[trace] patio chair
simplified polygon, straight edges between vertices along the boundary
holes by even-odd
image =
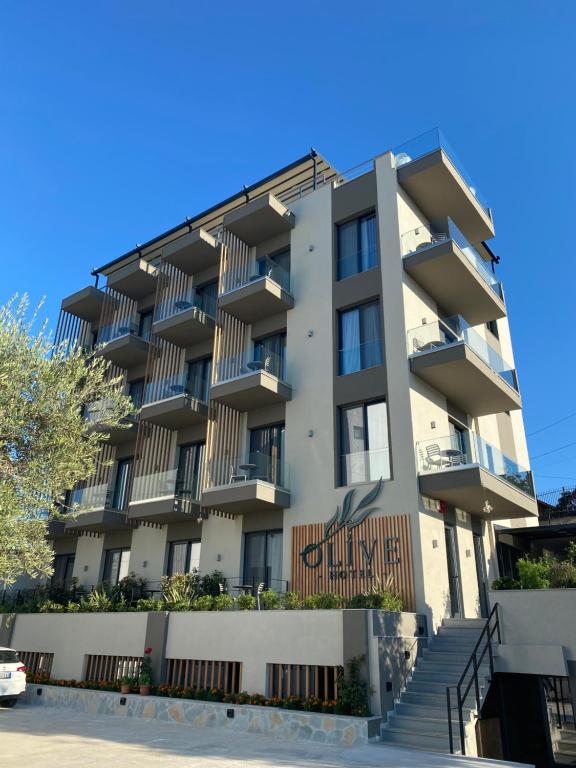
[[[430,467],[439,467],[443,466],[446,462],[444,458],[441,454],[440,446],[437,444],[432,444],[426,447],[426,454],[427,462]]]
[[[257,589],[257,596],[256,594],[257,600],[257,609],[260,610],[260,596],[263,591],[265,586],[264,583],[259,583]]]

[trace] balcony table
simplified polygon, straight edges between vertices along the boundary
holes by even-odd
[[[251,361],[247,363],[247,368],[248,368],[253,371],[263,370],[264,365],[262,361]]]
[[[465,457],[461,450],[455,449],[445,449],[440,451],[440,455],[448,460],[448,464],[452,465],[462,464],[466,463],[464,459]]]

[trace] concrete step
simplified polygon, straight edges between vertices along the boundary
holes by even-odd
[[[557,751],[559,751],[563,754],[573,756],[571,757],[576,758],[576,743],[571,743],[567,741],[561,740],[557,745]]]
[[[456,685],[459,681],[462,674],[460,670],[452,670],[440,669],[436,670],[420,669],[416,668],[411,679],[415,681],[423,682],[442,683],[445,685]],[[478,676],[481,683],[486,679],[487,675],[482,672]],[[467,673],[465,683],[467,684],[472,675]]]
[[[466,666],[466,662],[462,663],[454,662],[450,659],[438,659],[435,657],[429,657],[418,661],[414,669],[423,672],[441,672],[452,673],[462,675]],[[489,673],[490,667],[488,663],[483,663],[479,668],[479,672],[484,675]]]
[[[401,714],[391,713],[388,719],[386,725],[395,730],[403,730],[427,735],[440,736],[448,735],[448,726],[447,717],[422,717],[416,718]],[[458,726],[453,721],[453,725]]]
[[[381,732],[381,741],[388,743],[392,743],[426,751],[449,753],[449,742],[448,735],[414,733],[407,731],[394,728],[384,727]],[[455,751],[458,755],[460,751],[460,745],[459,736],[455,733],[454,746]]]
[[[422,706],[441,706],[446,710],[446,692],[445,687],[440,691],[433,691],[413,690],[409,688],[402,692],[401,697],[401,702],[409,704],[416,704]],[[464,709],[468,711],[475,709],[475,701],[471,698],[467,698]]]
[[[429,647],[433,649],[440,646],[452,646],[456,649],[463,649],[470,648],[470,652],[473,650],[477,643],[478,638],[475,636],[469,637],[442,635],[437,635],[432,641]]]
[[[565,742],[572,743],[576,743],[576,731],[563,728],[560,733],[560,741]]]
[[[447,649],[443,647],[439,647],[438,649],[433,649],[431,647],[423,649],[422,658],[426,659],[431,657],[448,661],[452,660],[456,663],[461,663],[465,665],[471,656],[471,652],[460,650],[455,651],[451,649]]]
[[[445,697],[436,699],[427,699],[425,703],[411,703],[407,701],[402,696],[402,700],[396,703],[395,712],[400,715],[410,716],[416,718],[429,718],[433,719],[442,718],[444,723],[447,724],[447,710]],[[467,707],[464,711],[469,716],[471,711],[471,707]],[[455,724],[457,718],[453,716],[453,721]]]
[[[469,628],[473,627],[482,629],[485,625],[487,620],[483,618],[466,619],[458,618],[443,618],[441,627],[452,627]]]
[[[421,681],[416,678],[411,678],[406,685],[406,691],[426,693],[436,693],[446,695],[447,682],[442,682]],[[479,685],[481,693],[487,686],[487,682],[480,680]],[[469,694],[470,698],[474,697],[473,686]]]

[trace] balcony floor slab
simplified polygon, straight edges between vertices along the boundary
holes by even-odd
[[[204,490],[202,496],[202,503],[203,507],[215,509],[233,514],[247,514],[252,512],[280,510],[290,507],[290,491],[267,482],[255,479],[255,480],[240,481],[229,485],[213,487]]]

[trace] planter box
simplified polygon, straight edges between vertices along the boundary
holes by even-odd
[[[317,713],[313,713],[247,705],[238,705],[150,696],[146,697],[62,687],[29,684],[23,697],[23,702],[36,706],[68,707],[78,711],[94,714],[138,718],[150,721],[170,722],[200,728],[214,727],[230,731],[258,734],[296,741],[310,741],[342,746],[356,746],[379,740],[381,717],[359,718]]]

